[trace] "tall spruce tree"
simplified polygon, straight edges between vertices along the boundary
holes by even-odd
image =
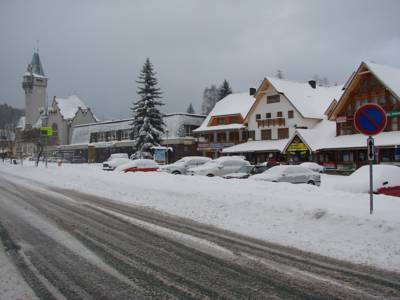
[[[134,148],[135,151],[134,158],[152,158],[151,148],[155,146],[159,146],[161,141],[161,135],[163,134],[164,130],[163,114],[160,112],[159,107],[164,105],[160,99],[162,94],[155,76],[154,68],[148,57],[143,67],[137,81],[138,85],[138,89],[137,93],[140,99],[134,103],[131,109],[133,113],[133,130],[135,139]]]
[[[227,95],[232,94],[232,89],[229,84],[227,80],[224,80],[222,84],[219,88],[218,98],[220,98],[217,100],[220,100],[226,97]]]
[[[189,114],[195,114],[195,111],[191,102],[190,105],[188,107],[186,112]]]

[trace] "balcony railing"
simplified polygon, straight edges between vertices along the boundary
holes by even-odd
[[[276,118],[272,119],[258,119],[257,122],[258,127],[263,127],[280,126],[285,126],[285,118]]]

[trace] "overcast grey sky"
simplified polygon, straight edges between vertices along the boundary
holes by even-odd
[[[75,93],[100,117],[118,118],[131,116],[129,108],[136,97],[136,79],[146,58],[150,58],[158,74],[158,79],[164,95],[165,112],[185,111],[191,101],[194,105],[199,113],[204,88],[214,83],[219,85],[225,78],[230,82],[235,92],[247,91],[249,87],[257,87],[265,75],[275,75],[277,69],[282,69],[286,78],[296,80],[308,80],[315,74],[329,79],[331,83],[345,81],[363,59],[400,67],[400,32],[398,20],[400,0],[297,1],[173,0],[124,1],[46,0],[25,1],[21,0],[0,0],[0,103],[4,102],[17,107],[24,107],[24,95],[21,86],[22,75],[31,59],[36,40],[40,40],[40,54],[45,73],[49,77],[48,90],[49,100],[55,95],[62,97]]]

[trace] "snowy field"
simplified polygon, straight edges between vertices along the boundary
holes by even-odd
[[[379,195],[375,196],[375,210],[373,215],[369,215],[369,194],[335,191],[334,186],[349,179],[347,177],[323,175],[321,187],[252,181],[192,176],[178,176],[165,173],[123,173],[102,171],[100,164],[86,165],[77,165],[64,164],[62,168],[50,163],[47,169],[42,165],[37,168],[30,162],[25,162],[23,166],[0,163],[0,171],[52,185],[110,198],[114,200],[155,209],[173,215],[183,217],[264,240],[332,257],[400,272],[400,198]]]

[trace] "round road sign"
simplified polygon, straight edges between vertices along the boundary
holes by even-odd
[[[355,128],[361,133],[368,136],[376,135],[377,134],[384,130],[386,126],[387,120],[386,112],[379,105],[375,104],[365,104],[359,108],[356,112],[354,116],[354,120]]]

